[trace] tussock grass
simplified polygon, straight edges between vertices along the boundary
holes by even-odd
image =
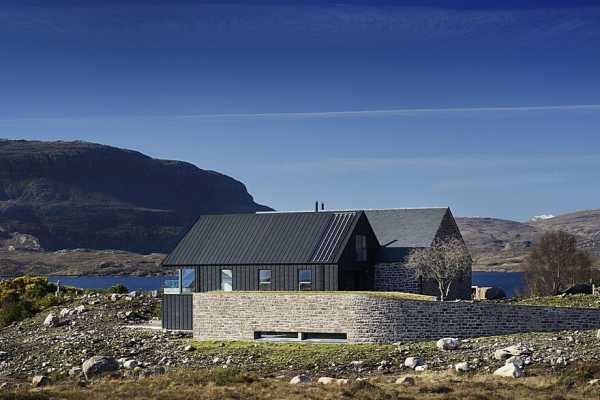
[[[373,378],[343,386],[332,385],[328,386],[314,384],[294,386],[289,384],[287,379],[260,378],[254,375],[225,369],[215,370],[192,370],[188,369],[171,371],[166,375],[139,380],[129,380],[107,379],[95,382],[84,388],[71,384],[66,384],[50,387],[33,397],[14,397],[14,399],[33,400],[50,398],[54,399],[89,400],[121,399],[136,400],[157,398],[166,400],[267,399],[285,399],[289,400],[312,399],[401,400],[424,399],[506,400],[520,398],[531,400],[552,399],[556,400],[565,399],[573,400],[596,399],[600,396],[600,390],[579,382],[567,389],[556,376],[533,376],[518,380],[505,379],[487,375],[456,376],[452,374],[431,372],[416,376],[416,385],[411,387],[395,384],[395,376]],[[573,367],[572,374],[579,376],[579,367]],[[585,380],[588,375],[585,371],[580,377]],[[0,400],[7,399],[12,397],[0,397]]]

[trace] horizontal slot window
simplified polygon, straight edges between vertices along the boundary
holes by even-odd
[[[274,340],[298,340],[298,332],[273,332],[267,331],[265,332],[255,332],[255,339]]]
[[[331,341],[347,341],[347,333],[320,333],[308,332],[303,334],[303,340],[308,340]]]

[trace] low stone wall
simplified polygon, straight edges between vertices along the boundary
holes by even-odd
[[[253,340],[256,332],[295,332],[346,333],[349,342],[364,343],[391,343],[401,341],[436,339],[443,337],[475,337],[537,331],[579,330],[600,328],[600,309],[580,309],[469,302],[444,302],[418,301],[356,293],[317,294],[293,293],[208,292],[194,294],[193,330],[195,340]]]

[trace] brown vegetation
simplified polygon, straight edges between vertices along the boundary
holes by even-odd
[[[369,400],[381,399],[398,400],[421,399],[468,399],[477,400],[527,398],[531,400],[542,399],[579,399],[598,398],[600,391],[597,386],[590,386],[587,382],[599,373],[596,369],[574,365],[560,376],[546,375],[528,377],[517,382],[488,375],[458,375],[451,373],[428,373],[416,375],[416,386],[406,386],[394,383],[397,376],[385,376],[343,385],[290,385],[286,379],[262,379],[256,375],[227,369],[205,370],[178,370],[162,376],[139,380],[105,379],[83,388],[70,382],[47,388],[40,393],[16,392],[15,399],[55,399],[86,400],[103,399],[126,399],[131,400],[156,398],[167,399],[215,399],[346,399]]]
[[[576,237],[566,232],[558,231],[545,233],[524,260],[525,282],[530,293],[537,296],[544,295],[557,295],[569,287],[579,283],[590,283],[592,279],[592,260],[588,254],[577,249]]]

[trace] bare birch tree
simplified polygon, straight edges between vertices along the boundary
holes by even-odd
[[[525,282],[531,295],[557,295],[569,287],[579,283],[588,283],[592,278],[592,261],[588,254],[577,249],[575,236],[565,232],[559,231],[545,233],[525,259],[523,265],[525,273]]]
[[[427,280],[432,279],[436,281],[440,292],[440,300],[443,301],[448,297],[452,284],[457,280],[462,278],[467,272],[472,262],[470,255],[463,241],[455,238],[443,240],[436,240],[430,248],[414,249],[410,254],[407,265],[415,269],[417,276]]]

